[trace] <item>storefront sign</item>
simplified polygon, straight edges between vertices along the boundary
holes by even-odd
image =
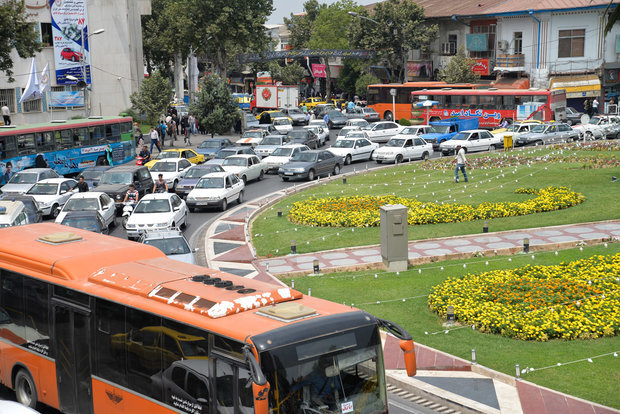
[[[54,56],[56,71],[56,85],[76,84],[76,81],[67,79],[68,74],[82,80],[83,60],[85,63],[86,83],[91,84],[90,73],[89,40],[87,36],[88,28],[86,5],[86,0],[49,0],[52,23],[52,30],[54,50]]]
[[[487,76],[490,74],[489,67],[489,59],[474,59],[475,63],[472,67],[473,72],[482,76]]]
[[[326,76],[326,65],[322,64],[312,64],[312,69],[313,77],[318,78],[325,78]]]

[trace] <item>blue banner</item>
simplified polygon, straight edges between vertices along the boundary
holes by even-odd
[[[83,92],[79,91],[61,91],[57,92],[53,91],[51,93],[51,107],[63,107],[84,106],[84,99]]]

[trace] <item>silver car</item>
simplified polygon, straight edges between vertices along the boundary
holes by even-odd
[[[525,133],[518,136],[515,142],[515,146],[536,145],[574,141],[579,140],[579,133],[566,123],[552,123],[550,124],[542,124],[532,125],[529,133]]]
[[[142,235],[139,240],[142,243],[156,247],[170,258],[176,260],[186,263],[195,264],[194,253],[199,249],[192,250],[181,231],[175,230],[171,230],[167,231],[157,231],[147,232]]]

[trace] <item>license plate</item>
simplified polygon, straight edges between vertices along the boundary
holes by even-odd
[[[289,172],[285,172],[284,175],[291,176],[295,173]]]

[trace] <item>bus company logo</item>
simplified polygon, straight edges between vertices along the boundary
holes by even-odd
[[[81,154],[89,154],[99,152],[104,152],[106,148],[105,144],[100,146],[98,146],[81,148]]]
[[[110,400],[111,401],[115,404],[119,404],[123,399],[122,395],[116,393],[116,390],[112,389],[113,390],[105,390],[106,394]]]
[[[349,413],[354,411],[353,401],[349,401],[341,404],[341,413],[344,414]]]
[[[480,109],[476,110],[469,110],[471,109],[465,110],[462,109],[458,111],[455,110],[450,112],[450,117],[468,116],[473,117],[481,117],[484,119],[490,119],[488,118],[497,119],[501,119],[501,113],[497,112],[484,112]],[[443,115],[447,115],[445,111]]]
[[[268,388],[264,388],[260,390],[259,390],[257,394],[256,400],[262,401],[267,399]]]
[[[262,92],[262,95],[265,100],[269,100],[271,97],[271,92],[268,88],[264,88]]]

